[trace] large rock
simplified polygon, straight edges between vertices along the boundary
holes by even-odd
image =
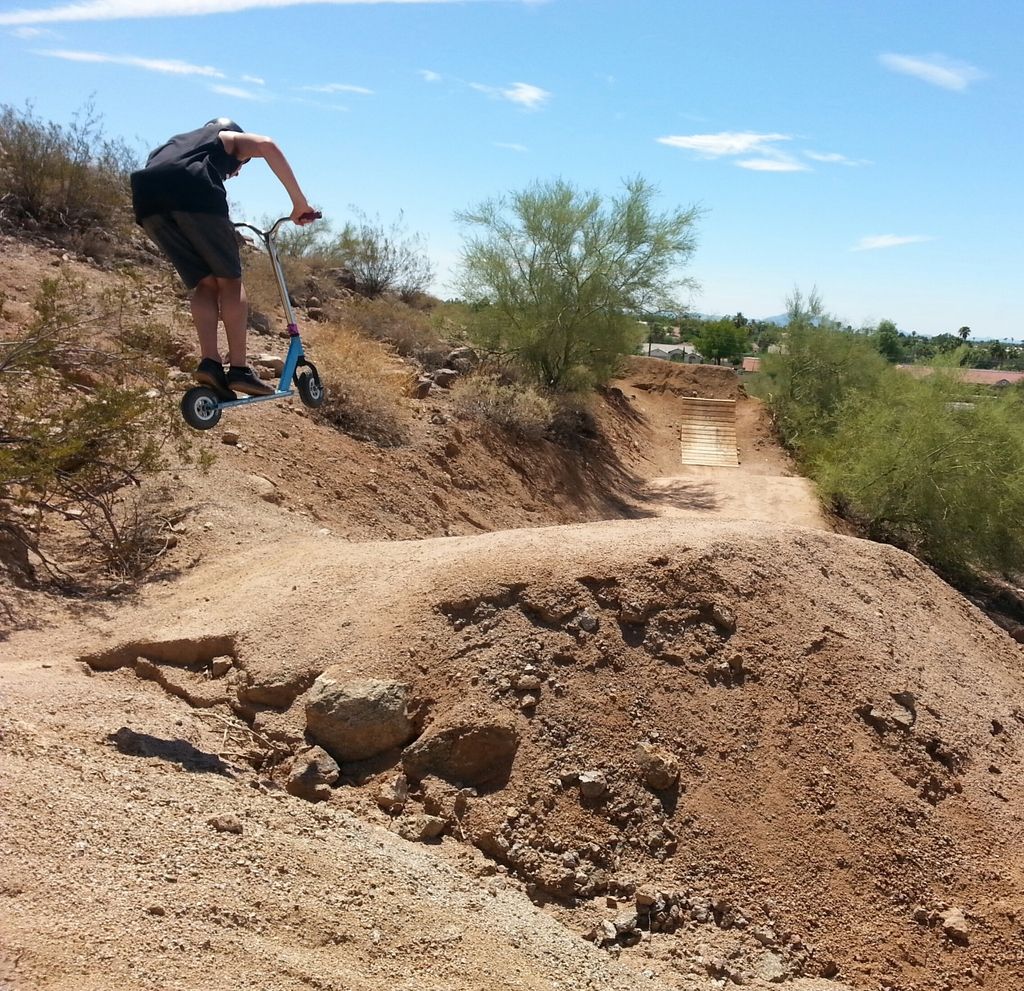
[[[446,389],[451,388],[460,373],[452,369],[446,368],[441,368],[432,373],[432,378],[434,383],[438,386]]]
[[[446,366],[460,373],[469,373],[479,362],[479,358],[474,350],[469,347],[464,346],[453,349],[448,355],[445,362]]]
[[[430,729],[406,751],[403,757],[403,766],[410,777],[417,780],[431,774],[455,784],[474,786],[500,783],[508,777],[519,743],[519,735],[512,720],[503,713],[469,714]]]
[[[306,705],[306,720],[308,733],[338,761],[364,760],[405,744],[415,736],[415,727],[408,714],[408,686],[397,681],[369,679],[344,679],[335,668],[330,668],[318,677],[311,688]]]

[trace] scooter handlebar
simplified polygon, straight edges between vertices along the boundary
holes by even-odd
[[[291,215],[282,217],[275,221],[271,228],[265,231],[246,223],[234,223],[235,228],[247,228],[260,235],[263,239],[268,239],[274,236],[281,224],[291,221]],[[322,211],[312,210],[301,215],[299,219],[312,221],[323,218]]]

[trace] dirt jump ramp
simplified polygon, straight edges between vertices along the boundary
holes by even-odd
[[[680,398],[682,413],[680,428],[680,445],[681,463],[685,465],[725,467],[739,466],[734,400],[699,398]]]

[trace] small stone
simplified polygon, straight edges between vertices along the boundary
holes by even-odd
[[[594,770],[582,772],[579,776],[580,790],[584,797],[591,799],[598,798],[606,792],[608,787],[607,780],[604,774],[599,771]]]
[[[577,622],[581,630],[588,633],[595,633],[599,629],[600,623],[598,619],[587,611],[583,611],[580,615]]]
[[[655,905],[658,900],[658,894],[650,889],[643,888],[636,891],[635,898],[635,903],[638,909],[643,908],[648,908]]]
[[[970,931],[968,923],[961,909],[953,907],[940,913],[939,918],[944,933],[953,941],[959,943],[967,943]]]
[[[157,904],[148,906],[147,910],[148,914],[159,917],[165,916],[166,912],[163,906]]]
[[[450,388],[458,377],[459,373],[453,369],[441,368],[433,372],[432,377],[433,381],[438,387],[447,389]]]
[[[421,842],[438,837],[444,830],[447,824],[445,820],[439,817],[423,814],[417,814],[399,820],[397,831],[402,838],[413,842]]]
[[[906,731],[912,729],[916,720],[913,714],[903,709],[897,709],[890,716],[892,722],[899,728]]]
[[[679,764],[674,756],[648,743],[640,743],[636,749],[636,755],[645,786],[655,791],[663,791],[672,788],[677,784],[679,776]]]
[[[376,799],[378,806],[388,813],[402,812],[408,800],[408,780],[404,774],[398,774],[393,780],[382,785],[378,791]]]
[[[716,626],[731,633],[735,631],[737,622],[735,614],[730,608],[718,603],[714,603],[711,610],[712,619]]]
[[[243,826],[237,819],[231,816],[214,816],[207,820],[207,824],[219,832],[225,832],[239,835],[243,833]]]
[[[526,674],[518,678],[517,683],[517,688],[522,691],[534,693],[540,690],[542,682],[540,678],[532,674]]]
[[[775,953],[770,951],[762,954],[760,960],[755,964],[756,974],[761,980],[771,983],[780,983],[786,980],[789,975],[788,969],[782,957]]]
[[[222,435],[221,440],[223,444],[235,446],[239,444],[240,436],[237,432],[231,431],[225,431]]]
[[[230,670],[233,665],[233,658],[229,656],[223,656],[212,659],[211,668],[211,676],[214,678],[219,678],[223,676]]]
[[[537,697],[531,694],[524,695],[520,702],[520,706],[523,711],[528,711],[534,709],[538,702]]]
[[[340,770],[336,762],[326,751],[319,747],[314,747],[294,758],[285,788],[289,794],[311,801],[322,801],[330,798],[332,787],[339,780]]]

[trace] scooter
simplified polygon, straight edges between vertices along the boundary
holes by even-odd
[[[204,430],[214,427],[219,421],[224,410],[255,403],[282,399],[296,395],[290,386],[293,381],[303,405],[315,409],[325,402],[326,394],[316,367],[306,358],[275,244],[275,237],[281,224],[290,220],[287,216],[276,221],[269,230],[264,231],[245,223],[234,223],[235,228],[246,228],[258,235],[268,252],[278,285],[286,318],[290,342],[288,351],[276,390],[269,395],[234,398],[234,393],[228,393],[230,399],[206,386],[195,387],[187,391],[181,401],[181,411],[186,422],[195,429]],[[315,211],[311,219],[318,219],[323,215]]]

